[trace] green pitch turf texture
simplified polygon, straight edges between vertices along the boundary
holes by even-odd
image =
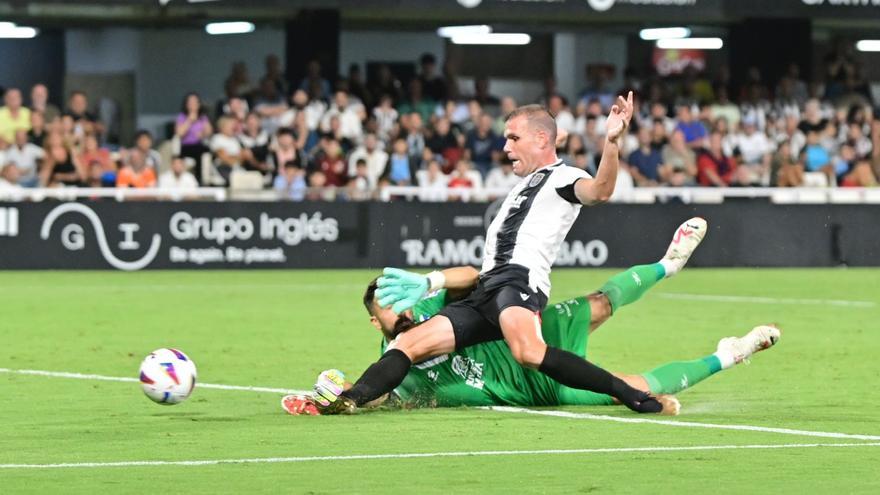
[[[198,388],[186,403],[166,408],[148,401],[135,383],[36,376],[3,371],[0,382],[0,493],[25,493],[697,493],[880,493],[878,439],[827,438],[758,430],[712,429],[554,417],[463,408],[370,413],[349,417],[290,417],[279,408],[280,394]],[[379,335],[369,324],[360,301],[364,284],[376,273],[368,271],[108,272],[3,272],[0,287],[0,368],[57,371],[135,378],[140,360],[154,348],[173,346],[188,352],[198,366],[200,382],[307,390],[320,370],[336,366],[354,378],[378,356]],[[785,333],[777,346],[678,395],[684,408],[677,421],[880,436],[880,396],[877,392],[880,304],[877,269],[824,270],[686,269],[678,278],[662,282],[642,300],[622,310],[591,338],[590,356],[611,370],[640,372],[671,360],[692,359],[711,353],[720,337],[743,334],[757,324],[776,321]],[[400,454],[457,453],[453,456],[364,459],[335,459],[211,465],[101,466],[101,462],[180,461]],[[552,301],[580,295],[599,287],[616,270],[557,270]],[[555,410],[644,419],[620,407],[568,407]],[[46,465],[61,463],[99,463],[94,467],[39,468],[7,467],[11,464]],[[682,294],[760,298],[741,300],[701,300]],[[600,449],[596,452],[528,453],[523,451]],[[706,450],[658,450],[658,448],[702,447]],[[763,446],[751,449],[723,449],[719,446]],[[487,455],[459,455],[489,451],[507,452]],[[806,447],[833,443],[859,446]]]

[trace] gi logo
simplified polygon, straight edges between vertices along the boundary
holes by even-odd
[[[57,218],[66,213],[73,212],[82,214],[91,224],[96,236],[99,249],[105,260],[114,268],[128,271],[139,270],[149,265],[157,255],[161,244],[161,238],[160,234],[154,234],[147,253],[139,260],[128,262],[117,258],[111,250],[101,220],[93,210],[81,203],[65,203],[52,210],[45,218],[41,228],[40,235],[43,240],[48,240],[53,224]],[[61,231],[61,241],[63,246],[70,251],[77,251],[85,248],[85,238],[83,228],[77,224],[68,224]],[[134,240],[134,233],[140,229],[139,224],[129,223],[123,223],[118,225],[119,230],[124,233],[124,239],[119,244],[119,248],[123,250],[134,250],[139,248],[140,244]]]
[[[546,174],[542,173],[538,173],[531,178],[529,182],[528,187],[534,187],[541,183],[543,180]]]

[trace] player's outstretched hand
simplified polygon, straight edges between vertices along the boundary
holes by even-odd
[[[329,406],[329,404],[336,401],[344,389],[345,379],[344,373],[336,369],[330,369],[322,372],[318,377],[314,386],[314,399],[317,404],[324,407]]]
[[[384,268],[382,277],[377,280],[377,289],[375,295],[381,308],[391,306],[393,311],[398,314],[412,307],[427,293],[429,286],[429,281],[426,276],[419,274],[395,268]]]
[[[618,96],[617,101],[612,107],[606,123],[607,132],[606,137],[607,141],[616,143],[618,139],[628,127],[633,115],[634,110],[633,97],[633,92],[630,91],[625,100],[622,96]]]
[[[629,401],[624,401],[622,398],[621,401],[625,406],[634,411],[640,413],[662,413],[664,408],[663,403],[656,397],[646,392],[640,392]]]

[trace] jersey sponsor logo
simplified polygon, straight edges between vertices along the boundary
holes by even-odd
[[[427,369],[433,367],[442,363],[448,360],[450,355],[445,354],[440,356],[424,361],[420,363],[414,364],[414,367],[418,369]],[[389,346],[390,349],[390,343]]]
[[[632,275],[633,280],[637,286],[641,287],[642,285],[642,281],[640,277],[637,273],[634,272],[630,275]]]
[[[484,384],[482,376],[483,372],[483,363],[479,363],[468,357],[456,355],[452,360],[452,371],[461,377],[465,380],[466,385],[470,386],[479,390],[483,389]]]
[[[520,195],[515,198],[512,202],[510,209],[519,209],[524,201],[525,201],[529,198],[526,196]]]

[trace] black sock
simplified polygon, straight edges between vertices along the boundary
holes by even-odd
[[[587,390],[612,396],[631,409],[640,412],[660,412],[662,405],[646,393],[631,387],[622,380],[616,377],[609,372],[570,352],[548,346],[545,356],[538,370],[564,385],[576,389]]]
[[[352,400],[360,407],[361,406],[380,397],[396,388],[405,378],[411,366],[412,362],[405,353],[395,348],[386,352],[377,362],[370,366],[350,389],[340,394]]]

